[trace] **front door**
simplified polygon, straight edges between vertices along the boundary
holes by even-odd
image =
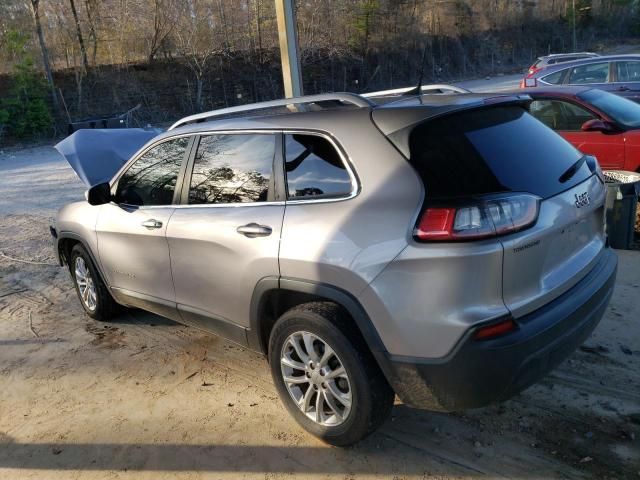
[[[174,211],[174,198],[180,170],[187,151],[189,138],[183,137],[162,142],[144,153],[130,165],[113,186],[115,190],[114,201],[101,207],[96,226],[97,239],[99,256],[114,295],[119,301],[170,317],[176,317],[175,296],[172,280],[166,231],[170,219]]]
[[[187,173],[181,206],[177,207],[169,222],[167,231],[177,306],[184,322],[192,323],[241,343],[246,343],[245,330],[249,325],[251,299],[254,288],[261,278],[279,276],[278,255],[280,236],[285,206],[275,193],[274,159],[281,150],[278,146],[280,135],[270,133],[258,134],[233,133],[205,135],[201,137],[191,164],[187,168]]]
[[[583,153],[593,155],[597,158],[603,169],[617,169],[623,167],[625,159],[625,142],[623,133],[605,133],[596,131],[584,132],[581,128],[586,121],[598,118],[594,113],[572,102],[556,99],[538,99],[531,103],[530,111],[534,116],[556,131]]]

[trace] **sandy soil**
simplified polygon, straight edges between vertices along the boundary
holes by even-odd
[[[640,252],[620,252],[620,271],[614,298],[601,324],[588,342],[545,380],[507,403],[462,414],[436,414],[396,405],[392,419],[376,434],[352,449],[330,448],[304,433],[286,413],[277,399],[264,359],[226,341],[140,311],[129,311],[109,325],[96,322],[83,315],[67,271],[52,264],[48,230],[49,217],[65,202],[82,197],[83,187],[53,150],[45,147],[4,153],[0,155],[0,251],[7,255],[46,263],[38,266],[0,258],[0,479],[137,478],[331,478],[348,479],[383,478],[593,478],[640,479]]]

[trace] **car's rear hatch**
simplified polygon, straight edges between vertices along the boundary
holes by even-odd
[[[526,112],[526,105],[496,104],[438,116],[413,126],[409,134],[393,133],[387,136],[402,150],[409,151],[410,161],[423,180],[425,187],[425,210],[433,206],[458,204],[462,201],[476,201],[494,193],[508,196],[519,192],[539,196],[539,213],[536,222],[522,230],[494,237],[503,245],[503,298],[505,305],[515,317],[526,314],[559,296],[584,277],[596,262],[605,244],[603,222],[605,189],[592,161],[588,161],[568,143]],[[468,272],[481,282],[483,272]]]

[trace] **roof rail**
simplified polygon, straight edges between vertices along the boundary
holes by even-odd
[[[429,85],[424,85],[420,87],[423,94],[433,94],[450,92],[453,93],[470,93],[472,92],[464,88],[448,84],[433,84]],[[402,88],[366,93],[360,96],[367,98],[372,98],[395,95],[400,95],[416,89],[416,87],[406,87]]]
[[[246,112],[276,107],[334,101],[352,104],[359,107],[371,107],[376,105],[374,103],[360,95],[352,93],[330,93],[326,94],[321,94],[269,101],[230,107],[188,116],[174,123],[169,130],[188,124],[201,122],[237,113]]]

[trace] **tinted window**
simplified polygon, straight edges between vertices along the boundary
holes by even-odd
[[[172,203],[178,174],[189,142],[189,138],[184,137],[178,139],[166,141],[152,148],[135,161],[119,179],[116,194],[116,202],[133,205],[168,205]]]
[[[581,84],[604,83],[609,82],[609,63],[599,63],[584,65],[572,68],[570,71],[569,84]]]
[[[275,135],[259,135],[236,134],[232,135],[220,135],[202,136],[195,157],[189,192],[189,204],[215,204],[261,202],[267,201],[272,173],[272,166],[275,153]]]
[[[559,84],[565,71],[566,70],[563,70],[556,72],[541,78],[541,80],[549,84]]]
[[[562,183],[558,182],[561,175],[582,156],[576,149],[521,108],[517,107],[496,107],[465,112],[424,123],[415,128],[410,135],[411,162],[424,181],[427,197],[465,197],[473,195],[512,191],[532,193],[546,198],[572,187],[589,177],[591,172],[585,163],[569,181]]]
[[[640,105],[628,99],[600,90],[592,89],[578,95],[580,98],[596,107],[619,123],[629,128],[640,128]]]
[[[593,114],[581,107],[570,102],[543,99],[545,100],[537,100],[531,103],[530,110],[531,114],[552,129],[562,131],[580,131],[583,124],[587,121],[596,118]]]
[[[288,198],[316,197],[321,196],[328,197],[345,196],[350,194],[352,190],[351,178],[340,156],[331,143],[325,138],[314,135],[295,134],[285,136],[285,167],[287,182]]]
[[[640,81],[640,62],[636,61],[626,61],[622,62],[616,62],[617,76],[617,82],[635,82]]]

